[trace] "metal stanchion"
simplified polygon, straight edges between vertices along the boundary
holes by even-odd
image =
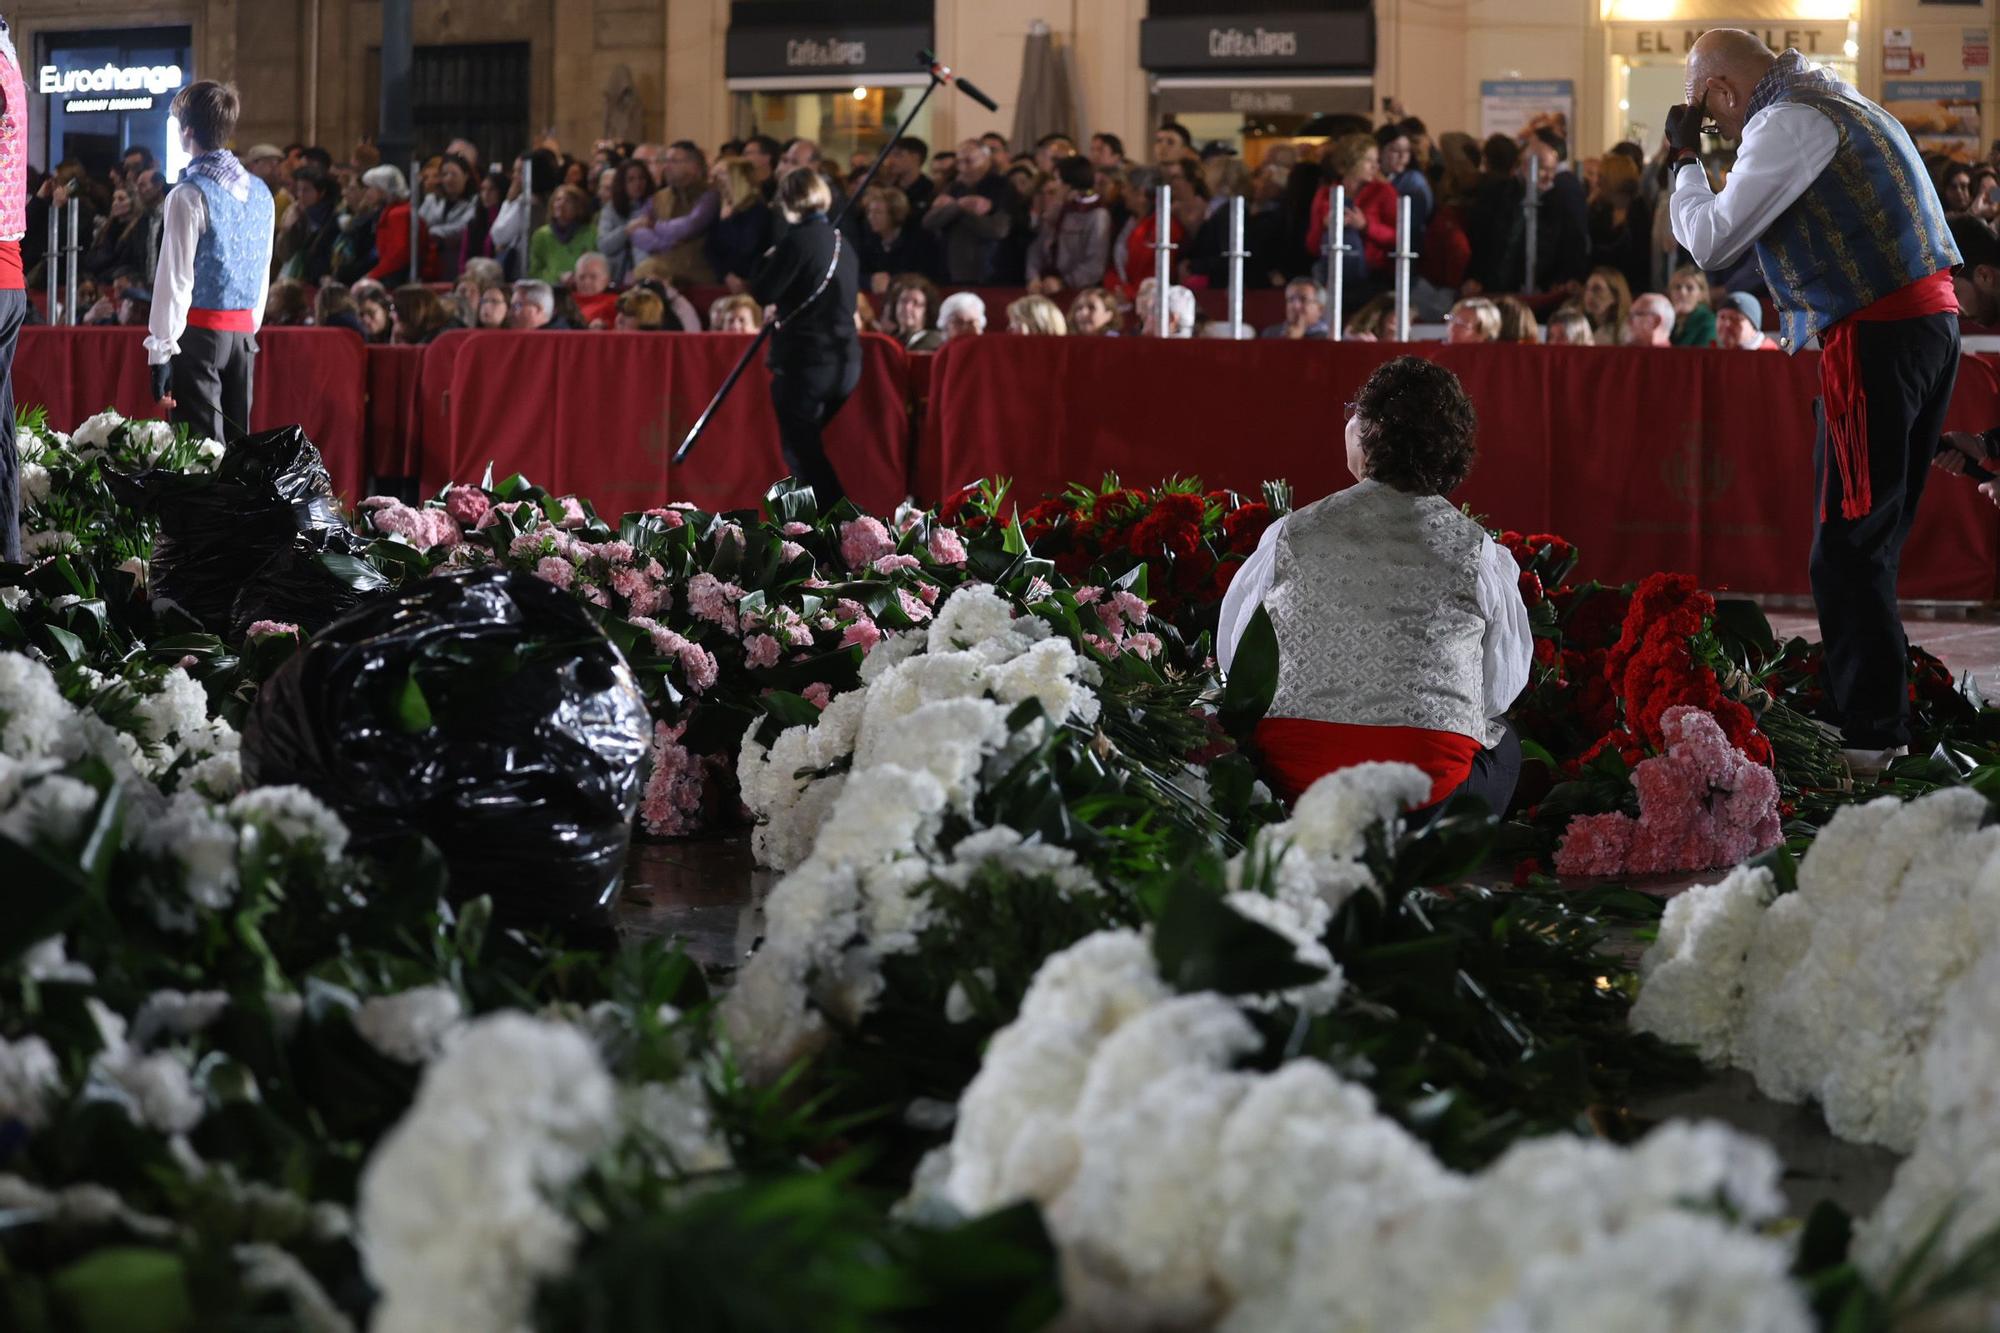
[[[409,178],[410,194],[409,198],[410,224],[410,267],[409,282],[413,284],[421,281],[419,244],[420,240],[419,194],[418,183],[420,179],[421,162],[413,156]]]
[[[1541,206],[1539,176],[1539,157],[1531,152],[1527,162],[1527,186],[1523,209],[1525,228],[1525,246],[1526,272],[1522,289],[1523,294],[1532,295],[1536,292],[1536,279],[1538,236],[1538,215]]]
[[[1162,184],[1156,188],[1155,205],[1156,238],[1154,244],[1156,263],[1154,303],[1155,319],[1155,336],[1163,338],[1170,336],[1170,293],[1172,285],[1171,252],[1177,248],[1171,240],[1172,216],[1172,191],[1168,185]]]
[[[65,252],[67,259],[67,279],[66,292],[68,309],[66,322],[71,325],[80,324],[80,312],[77,308],[79,296],[79,273],[81,249],[80,226],[80,199],[74,196],[69,199],[67,224],[69,235]]]
[[[1245,240],[1247,201],[1240,195],[1230,199],[1229,244],[1226,256],[1229,263],[1229,311],[1230,337],[1234,340],[1243,337],[1243,314],[1245,266],[1248,256]]]
[[[1344,341],[1344,259],[1349,250],[1345,234],[1346,191],[1344,183],[1333,186],[1327,233],[1329,312],[1329,338],[1334,341]]]
[[[44,263],[47,301],[46,317],[49,324],[54,325],[60,323],[59,280],[61,244],[60,235],[61,211],[51,199],[48,216],[48,237]]]
[[[1412,200],[1407,196],[1400,196],[1399,201],[1396,251],[1392,257],[1395,264],[1395,342],[1406,343],[1410,338],[1411,314],[1411,266],[1416,256],[1411,246]]]

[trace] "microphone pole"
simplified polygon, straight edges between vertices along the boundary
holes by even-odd
[[[939,63],[933,53],[927,50],[919,53],[918,60],[928,71],[930,82],[903,119],[894,136],[887,138],[857,186],[841,200],[829,222],[837,229],[856,200],[862,197],[875,179],[889,152],[906,133],[929,98],[942,85],[955,82],[959,88],[989,110],[997,112],[997,103],[973,85],[956,77],[950,68]],[[755,356],[773,332],[774,321],[767,321],[757,333],[673,455],[672,462],[677,465],[686,459]]]

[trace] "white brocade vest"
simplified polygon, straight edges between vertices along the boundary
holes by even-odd
[[[1409,495],[1372,480],[1306,506],[1286,519],[1276,542],[1272,582],[1262,602],[1276,631],[1279,656],[1278,684],[1269,716],[1352,725],[1392,726],[1461,734],[1491,746],[1498,737],[1486,714],[1483,647],[1487,626],[1477,593],[1485,530],[1442,497]]]

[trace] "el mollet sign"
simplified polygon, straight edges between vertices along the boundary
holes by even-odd
[[[1147,18],[1141,23],[1141,64],[1149,70],[1272,70],[1372,68],[1374,58],[1371,16],[1367,10],[1284,14],[1233,14],[1204,18]]]
[[[736,25],[728,33],[726,49],[726,75],[739,78],[809,75],[823,73],[839,77],[873,73],[905,73],[920,69],[916,52],[932,45],[932,29],[927,25],[903,25],[884,27],[836,27],[802,31],[793,27]]]

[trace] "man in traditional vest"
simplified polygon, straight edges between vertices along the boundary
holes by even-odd
[[[27,309],[20,244],[26,233],[28,122],[29,109],[26,87],[7,22],[0,17],[0,560],[19,562],[22,558],[19,530],[19,468],[11,367]]]
[[[1825,649],[1824,684],[1856,775],[1873,776],[1908,746],[1907,646],[1897,607],[1897,572],[1951,399],[1961,347],[1952,271],[1961,260],[1928,172],[1906,130],[1882,108],[1793,49],[1778,56],[1751,33],[1718,28],[1702,35],[1687,56],[1687,104],[1669,111],[1667,123],[1678,163],[1670,213],[1674,235],[1704,270],[1724,268],[1752,246],[1781,319],[1781,348],[1795,353],[1816,335],[1821,342],[1821,425],[1814,453],[1817,523],[1809,571]],[[1698,159],[1704,122],[1739,146],[1725,189],[1714,193]]]
[[[268,289],[274,222],[273,197],[224,146],[236,127],[240,105],[235,87],[204,80],[184,88],[173,100],[172,113],[191,158],[179,184],[168,194],[147,344],[154,397],[173,401],[172,421],[187,424],[195,435],[225,442],[249,433],[257,341]]]
[[[1351,405],[1345,440],[1348,467],[1360,483],[1272,523],[1232,581],[1220,611],[1216,654],[1225,673],[1237,664],[1240,640],[1260,606],[1269,616],[1278,644],[1275,700],[1254,735],[1259,771],[1281,799],[1294,800],[1320,776],[1365,762],[1404,762],[1423,770],[1432,786],[1418,804],[1427,815],[1456,792],[1477,796],[1498,816],[1510,805],[1522,762],[1519,739],[1501,719],[1530,679],[1533,640],[1515,559],[1447,498],[1466,476],[1475,458],[1476,414],[1453,373],[1426,358],[1399,357],[1376,369]]]

